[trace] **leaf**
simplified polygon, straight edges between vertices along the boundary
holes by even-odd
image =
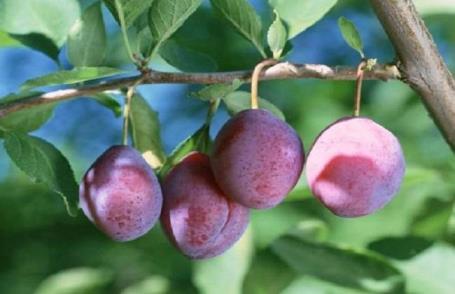
[[[154,0],[119,0],[122,7],[125,19],[125,24],[127,28],[131,27],[138,18],[145,12],[150,8]],[[116,9],[115,0],[104,0],[104,2],[114,17],[117,21],[119,23],[118,15]]]
[[[18,41],[25,46],[29,47],[46,55],[58,63],[59,48],[55,45],[53,41],[44,35],[35,33],[31,33],[23,35],[15,34],[10,34],[11,37]]]
[[[154,168],[160,167],[163,163],[166,157],[162,146],[160,134],[160,125],[157,114],[142,96],[137,94],[132,97],[131,103],[130,122],[132,139],[134,147],[141,152],[151,166]]]
[[[62,46],[66,40],[70,28],[80,15],[80,8],[77,0],[24,0],[20,1],[14,0],[1,0],[0,9],[0,29],[11,34],[20,35],[25,35],[33,33],[44,35],[51,40],[58,48]]]
[[[266,213],[251,213],[251,225],[253,229],[255,244],[257,248],[266,248],[274,241],[280,237],[288,234],[291,229],[296,228],[303,222],[314,221],[316,217],[309,212],[310,203],[306,200],[301,201],[292,201],[283,203]]]
[[[234,115],[239,112],[251,108],[251,102],[250,93],[242,91],[237,91],[228,95],[222,99],[225,104],[230,115]],[[285,122],[284,114],[274,105],[268,101],[263,99],[259,98],[259,108],[268,110],[276,116]]]
[[[111,110],[112,110],[113,113],[115,117],[120,117],[122,114],[122,107],[118,101],[115,98],[108,94],[104,93],[99,93],[90,97],[91,98],[98,102],[99,104],[104,106]]]
[[[74,174],[68,161],[58,149],[48,142],[40,138],[19,133],[12,132],[8,132],[5,137],[4,146],[9,156],[17,166],[35,182],[43,182],[52,190],[56,192],[61,196],[70,215],[75,215],[77,208],[78,191],[79,187],[74,178]]]
[[[363,50],[363,45],[362,40],[358,31],[354,24],[351,21],[344,17],[340,17],[338,20],[338,25],[344,39],[349,46],[358,52],[361,55],[361,59],[365,57]]]
[[[430,198],[425,200],[425,202],[412,220],[411,228],[411,232],[417,236],[421,236],[435,240],[443,237],[447,232],[452,212],[452,208],[454,204],[454,200],[444,201],[441,199],[434,198]]]
[[[258,252],[253,259],[252,264],[245,278],[243,286],[243,293],[254,294],[280,294],[298,276],[295,270],[291,268],[283,261],[278,257],[269,248]]]
[[[55,104],[48,104],[44,105],[39,105],[8,114],[4,117],[0,118],[0,137],[3,137],[2,131],[10,131],[23,132],[25,133],[33,131],[41,127],[45,123],[52,117],[53,111]],[[40,93],[35,93],[11,94],[5,97],[0,100],[0,105],[4,105],[21,99],[26,99],[29,97],[39,94]]]
[[[453,1],[445,0],[434,0],[430,1],[426,0],[415,0],[415,5],[417,8],[418,12],[425,16],[434,14],[438,15],[445,14],[455,14],[455,4]]]
[[[163,44],[160,51],[160,56],[167,62],[171,65],[180,70],[187,72],[212,72],[217,69],[217,65],[215,61],[207,55],[187,48],[181,45],[173,40],[169,40]]]
[[[121,294],[153,294],[170,293],[170,284],[169,280],[162,276],[151,276],[137,283],[130,286],[122,291]]]
[[[113,276],[111,272],[106,270],[87,268],[72,268],[52,275],[45,279],[38,287],[35,294],[57,294],[68,293],[74,294],[97,293],[101,293],[100,290],[105,289],[107,285],[112,282]]]
[[[269,28],[267,35],[267,39],[269,47],[273,54],[273,59],[279,59],[282,55],[287,39],[287,32],[286,28],[282,22],[279,15],[276,9],[274,12],[276,16],[274,21]]]
[[[452,294],[454,289],[453,285],[454,285],[453,265],[455,264],[455,248],[444,243],[438,243],[425,251],[421,254],[407,262],[400,262],[398,265],[405,275],[407,280],[407,293],[427,293]]]
[[[262,41],[262,24],[260,19],[253,7],[249,4],[247,0],[210,0],[214,8],[216,8],[227,21],[242,35],[255,46],[264,59],[266,56]]]
[[[412,236],[402,236],[398,237],[387,237],[373,242],[368,245],[368,249],[379,253],[385,256],[396,259],[400,260],[404,260],[411,259],[419,254],[433,245],[432,241],[420,237]]]
[[[158,51],[163,43],[175,32],[180,28],[190,15],[194,13],[201,4],[203,0],[181,0],[177,1],[167,0],[154,0],[149,13],[149,25],[155,42],[151,56],[154,56]]]
[[[14,47],[21,46],[20,42],[17,41],[13,38],[7,33],[2,31],[0,31],[0,47]]]
[[[165,178],[169,171],[185,157],[188,153],[195,151],[200,151],[206,154],[210,144],[209,126],[205,124],[193,134],[180,143],[167,158],[165,162],[159,171],[159,175],[161,178]]]
[[[209,259],[195,262],[193,278],[194,283],[200,291],[200,293],[219,293],[219,289],[223,289],[223,293],[236,294],[241,294],[243,281],[248,271],[252,257],[253,249],[251,230],[247,230],[236,244],[222,255]]]
[[[97,66],[102,64],[106,53],[107,39],[101,8],[101,2],[97,2],[86,9],[78,20],[73,25],[69,33],[67,45],[67,52],[69,60],[74,66],[83,67]]]
[[[237,90],[242,84],[241,80],[235,79],[232,84],[215,84],[207,86],[197,92],[190,93],[192,94],[190,95],[203,101],[210,101],[214,99],[221,99]]]
[[[277,10],[282,20],[287,24],[288,30],[288,40],[293,38],[314,24],[319,20],[336,4],[337,0],[297,0],[293,1],[273,0],[269,0],[270,5]]]
[[[21,87],[21,91],[26,91],[34,88],[46,86],[65,85],[73,84],[97,79],[122,73],[123,71],[118,69],[105,67],[82,67],[80,68],[76,68],[72,70],[66,70],[55,72],[50,74],[26,81]]]
[[[398,269],[397,269],[380,257],[366,251],[362,251],[326,244],[307,241],[291,236],[286,236],[279,239],[272,244],[272,250],[293,268],[302,274],[313,276],[348,287],[378,293],[404,293],[404,278]]]

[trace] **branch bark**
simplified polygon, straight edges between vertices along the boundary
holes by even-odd
[[[450,146],[455,152],[455,81],[439,53],[430,33],[418,13],[412,0],[395,0],[391,1],[377,0],[370,0],[373,8],[395,48],[397,54],[400,61],[399,68],[404,80],[417,92]]]
[[[13,112],[40,105],[66,100],[77,97],[85,96],[89,96],[100,92],[128,87],[136,83],[145,77],[138,75],[133,77],[114,79],[100,84],[54,91],[15,101],[9,104],[0,105],[0,119]],[[331,67],[324,65],[314,65],[310,64],[296,65],[288,63],[280,63],[264,71],[260,78],[262,80],[293,79],[301,79],[312,78],[330,80],[356,80],[356,68],[342,67]],[[156,84],[163,83],[186,84],[202,84],[231,83],[236,79],[246,82],[250,82],[252,71],[219,72],[217,73],[174,73],[151,71],[147,78],[142,81],[142,84]],[[395,65],[376,65],[372,71],[365,72],[365,79],[377,79],[381,80],[400,79],[400,73]]]

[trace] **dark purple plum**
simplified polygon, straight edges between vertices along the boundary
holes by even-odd
[[[126,146],[113,146],[106,151],[97,159],[86,173],[81,183],[79,192],[80,206],[87,217],[102,231],[112,239],[118,241],[127,241],[135,239],[147,233],[154,225],[158,219],[162,208],[162,192],[158,181],[153,171],[140,154],[133,148]]]
[[[296,132],[287,124],[266,110],[255,109],[242,111],[229,120],[222,128],[215,140],[213,153],[211,157],[212,168],[217,182],[221,189],[234,200],[249,208],[264,209],[276,206],[283,200],[296,184],[302,172],[305,158],[302,142]]]
[[[247,227],[249,220],[249,210],[227,198],[217,185],[210,167],[209,157],[201,153],[194,152],[190,154],[174,167],[165,179],[163,186],[164,202],[161,218],[161,222],[164,230],[174,245],[185,255],[194,259],[202,259],[217,256],[231,247],[241,236]]]
[[[345,217],[357,217],[371,214],[385,206],[397,193],[403,178],[405,170],[405,161],[399,141],[392,133],[370,119],[361,117],[349,117],[337,121],[322,132],[317,139],[311,149],[307,160],[306,171],[308,183],[314,195],[330,210],[337,215]]]

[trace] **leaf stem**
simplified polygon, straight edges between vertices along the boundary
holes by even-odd
[[[207,114],[205,124],[210,125],[211,122],[218,108],[220,103],[220,99],[214,99],[210,100],[210,105]]]
[[[260,76],[263,69],[270,66],[274,65],[278,63],[278,61],[274,59],[266,59],[256,65],[253,72],[251,82],[251,109],[258,109],[259,105],[258,100],[258,85]]]
[[[361,97],[362,87],[364,77],[365,67],[367,63],[365,59],[363,59],[357,68],[356,79],[356,84],[354,102],[354,109],[353,113],[356,118],[360,115],[361,101]]]

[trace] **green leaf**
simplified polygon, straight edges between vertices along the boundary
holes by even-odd
[[[279,239],[272,244],[272,250],[293,268],[302,274],[313,276],[348,287],[354,288],[376,293],[404,293],[404,278],[398,269],[397,269],[380,257],[366,251],[355,250],[334,245],[306,241],[293,236],[286,236]]]
[[[46,86],[65,85],[73,84],[97,79],[105,77],[111,76],[122,73],[123,71],[118,69],[105,67],[82,67],[80,68],[76,68],[72,70],[66,70],[55,72],[50,74],[26,81],[21,87],[21,91],[26,91],[34,88]]]
[[[11,34],[24,35],[32,33],[40,34],[45,36],[54,42],[57,47],[61,47],[66,40],[70,28],[80,15],[80,8],[77,0],[24,0],[20,1],[14,0],[1,0],[0,5],[0,29]]]
[[[172,34],[178,30],[188,18],[188,17],[192,15],[201,4],[203,0],[181,0],[177,1],[163,0],[154,0],[149,13],[149,25],[155,42],[151,56],[154,56],[158,51],[163,43],[172,36]]]
[[[17,166],[35,182],[42,182],[48,185],[49,188],[56,192],[61,196],[70,215],[75,215],[77,210],[78,192],[79,187],[74,178],[74,174],[68,161],[58,149],[48,142],[40,138],[19,133],[12,132],[8,132],[5,137],[4,146],[9,156]]]
[[[278,238],[287,234],[291,229],[295,229],[303,222],[314,220],[314,216],[309,213],[308,209],[310,206],[307,200],[301,201],[292,201],[283,203],[266,213],[262,213],[253,211],[251,215],[251,225],[253,229],[255,244],[257,248],[265,248]]]
[[[55,104],[47,104],[45,105],[39,105],[8,114],[4,117],[0,118],[0,137],[4,136],[3,135],[3,131],[10,131],[23,132],[25,133],[33,131],[41,127],[45,123],[52,117],[53,111]],[[40,94],[36,92],[35,93],[31,93],[15,94],[11,94],[5,97],[0,100],[0,105],[3,105],[14,102],[21,99],[26,99],[29,97]]]
[[[148,58],[151,56],[153,49],[153,37],[151,33],[150,29],[148,26],[143,28],[137,33],[136,37],[136,41],[137,51],[140,52],[143,58]]]
[[[181,45],[173,40],[169,40],[163,44],[160,51],[160,55],[166,62],[180,70],[187,72],[212,72],[217,69],[217,65],[215,61],[207,55],[187,48]]]
[[[260,19],[253,7],[249,4],[247,0],[210,0],[214,8],[216,8],[227,21],[242,35],[254,45],[262,56],[264,59],[266,56],[262,41],[262,24]]]
[[[97,2],[85,10],[80,18],[73,25],[69,33],[67,45],[67,52],[69,60],[74,66],[83,67],[97,66],[102,64],[106,53],[107,39],[101,8],[101,2]]]
[[[269,47],[273,54],[273,59],[279,59],[282,55],[287,39],[287,32],[286,28],[281,20],[279,15],[276,9],[274,12],[276,16],[274,21],[269,28],[267,35],[267,39]]]
[[[106,286],[112,282],[113,276],[111,272],[106,270],[87,268],[72,268],[52,275],[45,279],[38,287],[35,294],[59,294],[66,293],[70,294],[101,293],[101,290],[105,290]]]
[[[255,256],[248,273],[245,278],[243,286],[243,293],[254,294],[279,294],[298,276],[295,270],[291,268],[283,261],[278,257],[269,249],[259,251]]]
[[[453,1],[445,0],[434,0],[430,1],[426,0],[415,0],[415,5],[417,8],[418,12],[425,16],[430,15],[440,15],[445,14],[449,15],[451,14],[455,14],[455,4]]]
[[[336,4],[337,0],[317,0],[293,1],[273,0],[269,0],[270,5],[277,10],[282,20],[287,24],[288,30],[288,40],[293,38],[314,24],[319,20]]]
[[[405,275],[407,280],[407,293],[427,293],[448,294],[452,294],[454,289],[454,281],[453,266],[455,263],[455,251],[454,247],[444,243],[438,243],[425,251],[421,254],[407,262],[400,262],[398,265]]]
[[[247,230],[239,241],[230,249],[221,255],[214,258],[195,262],[193,278],[194,283],[200,291],[202,293],[218,293],[221,288],[223,293],[236,294],[242,294],[242,286],[244,278],[248,271],[252,257],[253,249],[251,230]]]
[[[21,46],[20,42],[19,42],[12,37],[7,33],[2,31],[0,31],[0,47],[14,47]]]
[[[417,213],[412,220],[411,228],[411,232],[417,236],[421,236],[435,240],[442,238],[447,232],[449,225],[450,219],[452,212],[452,208],[454,204],[454,200],[448,200],[450,201],[434,198],[426,199],[420,210]]]
[[[90,97],[91,98],[98,102],[99,104],[104,106],[112,111],[115,117],[120,117],[122,114],[122,107],[118,101],[112,96],[108,94],[104,93],[99,93]]]
[[[154,168],[160,167],[163,163],[166,157],[162,146],[160,134],[160,124],[158,119],[158,115],[141,95],[135,94],[131,100],[130,121],[132,139],[134,147],[141,152],[149,164]]]
[[[230,115],[234,115],[239,112],[251,108],[251,100],[250,93],[242,91],[237,91],[228,95],[222,99],[225,104]],[[274,105],[268,101],[263,99],[259,98],[259,108],[268,110],[276,116],[285,122],[284,114]]]
[[[401,236],[399,237],[387,237],[373,242],[368,245],[369,249],[376,252],[388,257],[400,260],[405,260],[410,259],[416,256],[433,245],[433,242],[424,238],[413,236]]]
[[[136,20],[145,12],[150,8],[154,0],[119,0],[122,7],[125,19],[126,29],[133,25]],[[104,2],[118,23],[120,23],[116,9],[115,0],[104,0]]]
[[[215,84],[207,86],[197,92],[190,93],[192,94],[190,95],[203,101],[210,101],[214,99],[221,99],[237,90],[242,84],[241,80],[235,79],[232,84]]]
[[[185,156],[191,152],[196,151],[207,153],[210,144],[209,125],[205,124],[193,134],[180,143],[167,158],[163,165],[159,171],[159,176],[164,179],[171,169],[182,160]]]
[[[361,59],[365,57],[363,50],[363,45],[362,40],[358,31],[353,22],[344,17],[340,17],[338,20],[338,25],[344,39],[349,46],[358,52],[361,56]]]
[[[11,37],[18,41],[25,46],[29,47],[46,55],[58,63],[59,49],[53,41],[44,35],[35,33],[32,33],[23,35],[14,34],[10,34]]]
[[[162,276],[150,276],[143,280],[130,286],[122,291],[121,294],[153,294],[170,293],[170,284],[169,280]]]

